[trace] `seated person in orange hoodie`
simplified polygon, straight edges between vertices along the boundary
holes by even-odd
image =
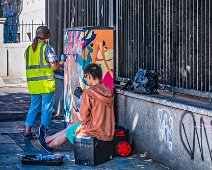
[[[69,126],[65,129],[51,136],[46,136],[45,129],[41,124],[39,131],[39,142],[47,152],[52,152],[54,147],[56,147],[62,144],[68,140],[72,143],[76,135],[83,136],[91,136],[103,141],[109,141],[113,140],[115,128],[114,105],[114,99],[113,95],[108,87],[100,82],[102,75],[102,70],[100,66],[96,64],[92,63],[87,66],[84,71],[85,79],[90,87],[82,93],[82,97],[80,111],[80,115],[79,120],[81,121]]]

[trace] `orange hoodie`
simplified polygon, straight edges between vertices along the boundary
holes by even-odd
[[[108,87],[107,87],[103,84],[97,84],[84,91],[82,95],[82,101],[80,109],[80,118],[79,118],[82,123],[82,125],[78,128],[77,132],[78,131],[77,135],[82,136],[90,136],[95,137],[100,140],[106,141],[110,141],[113,140],[114,133],[115,129],[115,125],[114,106],[114,99],[113,95],[109,89]]]

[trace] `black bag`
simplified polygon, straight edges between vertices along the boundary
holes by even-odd
[[[133,91],[137,93],[144,94],[149,94],[156,93],[156,92],[158,88],[158,76],[156,72],[147,70],[145,69],[139,69],[133,81],[131,80],[130,79],[122,89],[132,90]]]

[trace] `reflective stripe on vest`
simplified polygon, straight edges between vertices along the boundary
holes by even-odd
[[[54,78],[53,74],[52,76],[43,76],[30,78],[27,78],[27,81],[32,81],[43,80],[50,79]]]
[[[40,48],[40,65],[34,65],[28,66],[29,60],[29,47],[26,51],[26,70],[32,69],[45,68],[50,68],[50,64],[46,65],[44,65],[43,58],[43,51],[45,44],[43,43]]]

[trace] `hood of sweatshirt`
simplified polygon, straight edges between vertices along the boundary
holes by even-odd
[[[113,94],[107,86],[103,84],[97,84],[95,85],[94,85],[84,92],[85,93],[99,100],[103,103],[108,107],[111,107],[114,103],[114,98]]]

